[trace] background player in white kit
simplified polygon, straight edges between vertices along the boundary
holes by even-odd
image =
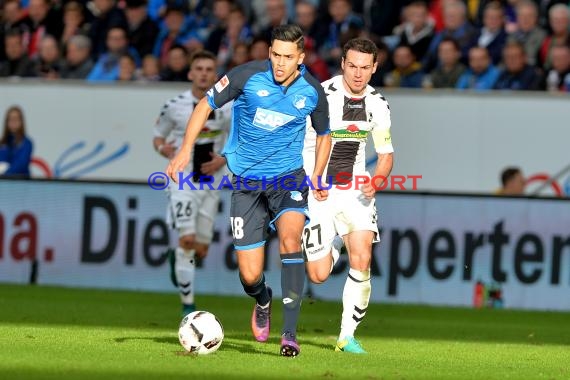
[[[374,176],[389,177],[393,163],[393,150],[390,134],[390,110],[386,99],[376,90],[367,84],[377,68],[377,49],[374,43],[366,39],[358,38],[349,41],[344,45],[341,65],[342,74],[322,83],[329,105],[331,135],[333,143],[330,158],[325,174],[326,181],[333,183],[327,200],[318,203],[309,198],[310,223],[304,229],[303,246],[307,259],[306,268],[309,279],[315,283],[322,283],[327,279],[337,259],[343,242],[335,236],[341,236],[348,251],[350,267],[343,293],[343,309],[340,333],[335,350],[356,353],[366,353],[354,336],[354,332],[366,313],[371,293],[370,270],[372,254],[372,243],[379,241],[375,200],[375,187],[369,182],[357,187],[353,181],[358,176],[370,176],[365,169],[365,149],[368,136],[372,135],[378,158]],[[314,157],[314,132],[309,127],[303,153],[306,173],[311,175]],[[374,184],[378,189],[384,181],[379,180]],[[345,185],[348,180],[352,185]],[[342,190],[336,186],[341,184]]]
[[[169,199],[167,222],[178,231],[179,240],[174,255],[174,281],[179,288],[183,311],[183,316],[195,310],[194,298],[195,258],[202,258],[206,256],[213,237],[214,218],[218,211],[219,191],[204,186],[200,191],[200,176],[213,176],[217,183],[225,172],[226,159],[217,154],[223,148],[230,122],[231,104],[229,105],[213,112],[199,135],[188,165],[184,170],[185,174],[194,173],[192,181],[199,190],[178,189],[178,184],[171,180],[167,190]],[[156,151],[167,159],[173,158],[183,140],[188,120],[193,111],[194,107],[217,80],[216,57],[208,51],[198,51],[191,56],[188,78],[192,83],[190,89],[165,103],[154,128],[153,144]]]

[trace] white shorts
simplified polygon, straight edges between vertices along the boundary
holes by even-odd
[[[319,202],[310,193],[309,198],[309,210],[310,222],[305,227],[303,235],[303,248],[308,261],[316,261],[328,255],[331,250],[333,240],[336,235],[343,236],[356,231],[372,231],[374,235],[373,242],[380,242],[377,220],[377,213],[375,205],[375,199],[366,199],[360,190],[342,190],[331,188],[327,200]]]
[[[206,187],[202,190],[178,190],[178,184],[171,181],[167,191],[169,199],[169,203],[167,213],[167,223],[173,228],[178,230],[179,236],[192,235],[196,235],[196,242],[204,244],[210,244],[213,237],[214,223],[214,219],[218,212],[220,195],[218,190],[213,190]]]

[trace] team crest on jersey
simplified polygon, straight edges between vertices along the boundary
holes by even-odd
[[[302,193],[298,191],[291,191],[290,198],[296,201],[301,201],[303,200]]]
[[[230,82],[226,74],[215,84],[215,88],[218,93],[220,93],[228,86]]]
[[[264,89],[257,91],[257,95],[260,97],[265,97],[269,95],[269,91],[268,91]]]
[[[262,108],[257,108],[256,113],[253,120],[253,124],[258,127],[269,131],[273,131],[277,128],[282,126],[294,119],[294,116],[289,115],[266,109]]]
[[[298,109],[302,109],[305,107],[306,103],[306,97],[301,95],[295,95],[294,102],[294,106]]]

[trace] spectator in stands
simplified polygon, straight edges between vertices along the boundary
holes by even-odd
[[[313,39],[316,51],[319,51],[327,36],[327,28],[325,23],[323,23],[317,13],[317,8],[313,2],[306,0],[301,0],[296,2],[295,9],[295,22],[300,26],[304,33],[304,35]]]
[[[551,69],[546,73],[545,77],[546,81],[545,86],[546,90],[550,92],[566,91],[570,91],[570,49],[568,45],[556,45],[551,48]]]
[[[189,69],[188,60],[188,53],[185,47],[181,45],[173,45],[168,53],[167,60],[167,64],[165,68],[161,71],[160,75],[161,81],[175,81],[188,82],[188,73]]]
[[[189,12],[188,5],[181,0],[168,4],[166,9],[164,18],[164,22],[161,28],[153,49],[153,54],[158,57],[162,68],[167,65],[170,50],[173,45],[183,45],[188,52],[189,45],[194,47],[198,40],[198,30],[192,28],[193,26],[187,17]]]
[[[314,40],[306,35],[305,40],[305,57],[303,62],[311,74],[321,82],[331,78],[331,76],[327,65],[325,61],[317,54]]]
[[[28,178],[30,174],[29,166],[31,161],[33,146],[31,139],[26,134],[24,115],[22,109],[18,106],[13,106],[7,109],[5,116],[3,132],[0,141],[0,176],[4,176]]]
[[[232,0],[214,0],[212,8],[213,17],[212,21],[213,25],[212,29],[204,45],[205,49],[216,54],[220,47],[221,42],[227,30],[227,23],[231,13],[234,3]]]
[[[461,53],[459,44],[452,38],[444,38],[440,43],[438,49],[438,56],[439,64],[437,68],[432,71],[430,75],[431,83],[434,88],[455,88],[459,79],[466,69],[466,67],[459,61]]]
[[[332,74],[334,72],[340,68],[339,64],[342,53],[341,45],[341,38],[342,34],[347,32],[351,29],[361,29],[364,25],[363,19],[352,11],[352,3],[348,0],[329,0],[328,5],[328,11],[332,20],[329,26],[326,40],[320,51],[321,57],[326,61]]]
[[[217,57],[218,62],[217,62],[219,74],[220,73],[227,71],[227,66],[236,45],[240,42],[250,43],[252,38],[251,30],[246,21],[245,15],[241,7],[237,6],[233,6],[230,12],[230,16],[227,22],[227,26],[225,34],[223,35],[217,52],[213,52]]]
[[[34,61],[35,69],[35,76],[45,79],[56,79],[60,78],[60,74],[63,64],[60,48],[57,40],[52,35],[45,35],[42,39],[39,46],[39,53],[38,58]]]
[[[507,39],[507,34],[504,28],[504,21],[505,19],[504,10],[501,4],[497,2],[491,2],[486,5],[483,14],[483,25],[476,37],[475,45],[486,48],[489,53],[493,65],[499,65],[502,59],[502,52]]]
[[[65,4],[63,14],[63,30],[60,42],[61,47],[65,47],[71,38],[76,35],[88,35],[90,27],[90,24],[86,22],[84,6],[80,2],[74,1],[70,1]]]
[[[436,34],[431,43],[427,53],[422,62],[424,71],[429,72],[438,65],[437,58],[439,44],[443,38],[448,37],[454,38],[458,43],[461,49],[461,61],[466,62],[469,50],[473,44],[477,31],[468,21],[466,15],[466,5],[459,0],[447,0],[443,6],[443,17],[444,29],[440,32]]]
[[[508,39],[513,39],[523,44],[525,48],[528,63],[531,65],[536,65],[539,51],[544,39],[546,36],[546,32],[538,26],[538,9],[536,4],[529,0],[523,0],[518,3],[516,10],[517,22],[517,30],[510,35]]]
[[[421,65],[415,58],[410,47],[404,45],[396,48],[393,59],[395,68],[384,77],[385,86],[390,87],[421,88],[422,87],[423,73],[421,69]]]
[[[124,53],[119,59],[119,69],[117,81],[133,81],[137,80],[137,67],[135,59],[132,55],[128,53]]]
[[[381,41],[382,37],[391,35],[394,29],[400,22],[400,16],[404,6],[411,2],[410,0],[369,0],[365,1],[353,1],[354,10],[363,15],[364,27],[369,37],[377,44]]]
[[[126,4],[125,13],[128,25],[128,37],[130,44],[137,52],[139,57],[143,57],[153,52],[154,44],[159,32],[159,28],[155,22],[148,16],[147,0],[127,0]]]
[[[399,44],[410,46],[411,50],[418,61],[422,60],[427,52],[434,35],[434,22],[430,19],[426,1],[414,1],[404,8],[404,22],[394,30],[394,34],[399,36]]]
[[[34,67],[33,63],[27,56],[23,42],[23,37],[22,32],[18,29],[14,29],[7,32],[4,38],[5,53],[6,59],[4,62],[0,62],[0,77],[30,77],[34,76]]]
[[[113,81],[118,78],[119,68],[119,59],[123,54],[128,52],[134,56],[137,62],[141,61],[136,51],[128,46],[127,34],[126,30],[120,27],[113,27],[108,31],[107,42],[107,52],[100,56],[87,78],[88,81]]]
[[[21,29],[22,25],[23,11],[19,0],[4,0],[0,13],[0,63],[6,59],[4,41],[6,33],[11,30],[17,28]]]
[[[551,67],[551,48],[556,45],[568,44],[570,41],[570,10],[567,5],[557,4],[550,8],[549,13],[549,24],[551,32],[544,40],[541,46],[539,54],[540,62],[545,71],[548,71]]]
[[[461,76],[458,81],[456,88],[459,89],[485,90],[489,90],[493,88],[499,75],[499,70],[492,64],[487,49],[480,47],[472,47],[469,52],[469,68]]]
[[[226,70],[229,70],[235,67],[250,61],[249,46],[246,42],[238,42],[234,47],[232,56]]]
[[[75,35],[69,39],[66,48],[66,59],[61,70],[61,78],[68,79],[86,79],[93,68],[94,64],[91,58],[91,40],[87,37],[83,35]]]
[[[554,6],[558,4],[562,4],[566,6],[570,6],[569,0],[534,0],[538,4],[539,24],[543,29],[549,29],[549,15],[550,9]]]
[[[390,50],[386,44],[381,41],[376,41],[377,50],[377,63],[378,63],[376,71],[372,76],[369,85],[376,87],[384,87],[384,79],[388,72],[390,72],[393,68],[390,58]]]
[[[265,10],[268,17],[268,24],[261,30],[259,34],[266,39],[269,40],[271,39],[271,33],[274,28],[281,25],[293,23],[293,20],[289,19],[287,12],[287,8],[284,0],[265,0]]]
[[[160,67],[158,59],[152,54],[148,54],[143,58],[141,71],[139,81],[149,82],[160,81]]]
[[[121,28],[128,31],[128,24],[123,10],[117,7],[116,0],[93,0],[92,5],[94,9],[92,10],[95,16],[91,23],[91,27],[89,32],[89,36],[92,42],[92,57],[95,61],[107,50],[107,39],[110,29],[115,28]]]
[[[269,58],[269,49],[270,45],[268,41],[263,38],[259,37],[255,37],[252,42],[250,48],[250,60],[265,60]]]
[[[28,15],[22,21],[25,26],[28,34],[26,38],[27,40],[28,57],[32,59],[36,58],[39,52],[39,44],[45,35],[53,35],[58,41],[62,35],[63,25],[61,15],[53,5],[51,0],[30,0],[28,7]]]
[[[504,47],[503,54],[504,68],[501,72],[494,87],[495,89],[504,90],[539,90],[542,80],[541,76],[536,67],[528,65],[523,45],[515,41],[511,41]]]
[[[520,168],[516,167],[506,167],[501,173],[501,178],[500,178],[502,186],[497,192],[498,195],[506,195],[511,196],[524,195],[525,179],[522,172]]]

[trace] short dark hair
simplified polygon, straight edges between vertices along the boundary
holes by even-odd
[[[350,50],[358,51],[359,52],[373,55],[373,62],[376,63],[378,56],[378,49],[375,43],[368,39],[364,38],[354,38],[350,40],[343,46],[342,59],[346,59],[347,53]]]
[[[502,171],[501,176],[501,182],[503,186],[503,187],[517,175],[521,173],[522,173],[520,168],[516,167],[508,167]]]
[[[455,38],[451,37],[445,37],[440,41],[440,45],[445,42],[451,43],[454,47],[456,51],[461,51],[461,47],[459,43]]]
[[[304,37],[302,29],[297,25],[291,24],[277,26],[273,29],[271,35],[271,46],[275,40],[297,43],[296,44],[299,50],[304,51]]]
[[[215,55],[211,52],[207,50],[199,50],[192,53],[189,58],[189,63],[190,67],[192,65],[194,61],[201,59],[209,59],[217,63],[217,59]]]

